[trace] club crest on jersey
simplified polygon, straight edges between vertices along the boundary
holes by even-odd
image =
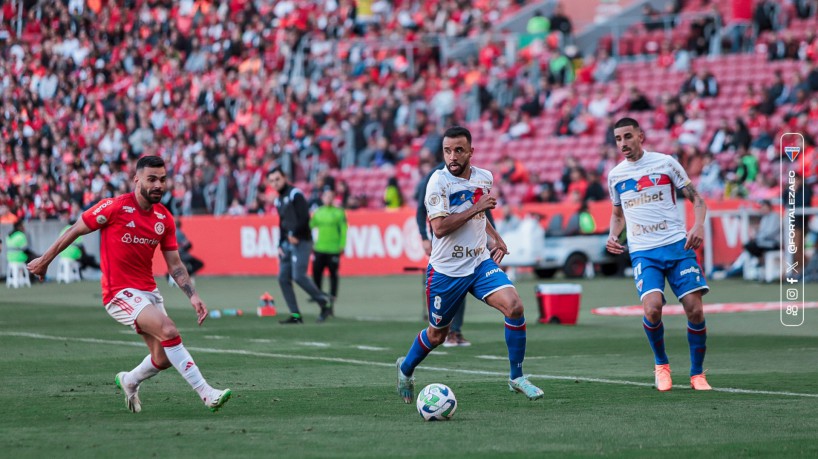
[[[661,176],[658,174],[652,174],[648,176],[649,180],[653,183],[654,186],[657,186],[659,183]]]
[[[472,196],[471,203],[476,203],[483,196],[484,192],[483,188],[477,188],[474,192]]]
[[[157,222],[155,225],[155,231],[158,235],[162,235],[164,233],[165,229],[164,224],[160,222]]]

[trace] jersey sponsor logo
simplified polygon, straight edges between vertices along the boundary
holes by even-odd
[[[635,224],[631,231],[632,236],[637,236],[649,234],[659,231],[667,230],[668,228],[667,220],[663,220],[662,222],[648,225]]]
[[[666,174],[648,174],[636,179],[629,179],[622,181],[619,185],[620,192],[634,191],[639,192],[649,188],[665,185],[671,185],[671,178]]]
[[[485,277],[489,277],[494,274],[499,272],[503,272],[501,268],[495,268],[491,270],[487,272],[486,271]]]
[[[114,201],[109,199],[95,210],[95,211],[91,214],[95,216],[97,215],[104,209],[113,203],[113,202]]]
[[[125,225],[126,227],[135,228],[136,226],[134,221],[130,221],[129,223]]]
[[[158,219],[159,217],[160,221],[161,219],[165,219],[167,217],[163,214],[155,211],[154,213]]]
[[[96,218],[96,222],[101,225],[102,225],[108,222],[107,218],[103,215],[98,215]]]
[[[122,206],[122,208],[125,212],[130,213],[134,213],[135,209],[134,207],[128,206]]]
[[[648,192],[640,194],[636,198],[623,200],[622,203],[624,209],[628,209],[640,206],[648,203],[660,201],[664,199],[663,191],[659,191],[658,193],[654,193]]]
[[[451,256],[458,259],[466,257],[470,258],[479,256],[485,251],[485,247],[472,248],[464,246],[457,245],[453,247],[453,251]]]
[[[700,270],[696,266],[692,266],[688,268],[681,271],[680,270],[680,275],[682,276],[695,273],[696,274],[700,274]]]
[[[435,296],[433,306],[436,310],[439,310],[441,308],[442,300],[440,296]]]
[[[162,235],[164,233],[165,229],[164,224],[160,222],[157,222],[155,225],[155,231],[158,235]]]
[[[149,245],[154,246],[158,245],[160,241],[157,239],[151,239],[133,236],[129,233],[125,233],[121,239],[122,242],[128,244],[134,244]]]

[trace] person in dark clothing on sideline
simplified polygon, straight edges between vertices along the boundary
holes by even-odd
[[[278,252],[280,265],[279,282],[284,297],[292,317],[279,322],[283,324],[299,324],[304,322],[298,307],[293,284],[293,280],[314,300],[318,303],[321,309],[318,322],[324,322],[332,313],[332,301],[330,296],[320,291],[313,281],[307,274],[308,267],[313,248],[313,242],[309,224],[310,217],[307,200],[301,190],[290,185],[286,176],[280,167],[276,167],[267,176],[268,181],[279,193],[274,203],[279,215],[280,239]]]

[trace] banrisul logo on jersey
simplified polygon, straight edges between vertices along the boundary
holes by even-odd
[[[159,244],[159,239],[151,239],[133,236],[129,233],[125,233],[121,239],[122,242],[128,244],[133,244],[148,245],[155,246]]]

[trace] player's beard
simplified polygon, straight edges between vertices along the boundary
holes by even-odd
[[[454,161],[446,165],[448,171],[453,175],[459,177],[465,172],[467,164],[463,163],[463,164]]]
[[[147,201],[151,204],[156,204],[160,202],[163,194],[161,191],[156,191],[150,192],[144,188],[141,188],[141,193],[143,197]]]

